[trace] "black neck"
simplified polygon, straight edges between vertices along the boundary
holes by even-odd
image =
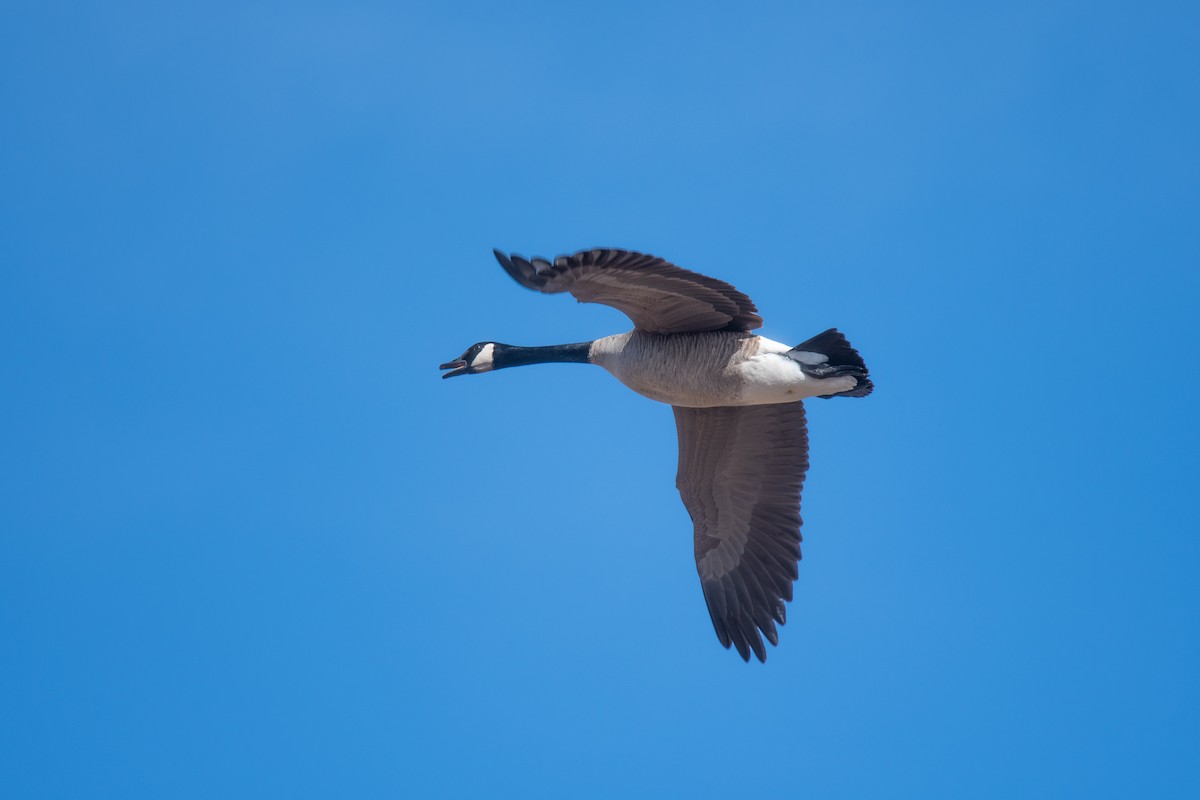
[[[495,369],[541,363],[587,363],[592,342],[577,343],[536,347],[524,347],[496,344],[497,350],[494,357],[494,365]]]

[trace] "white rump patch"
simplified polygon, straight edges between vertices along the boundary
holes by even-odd
[[[826,363],[830,358],[826,355],[810,351],[790,351],[788,355],[795,360],[803,364],[812,366]]]

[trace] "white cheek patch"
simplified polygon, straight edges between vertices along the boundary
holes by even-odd
[[[480,371],[485,371],[493,369],[493,363],[494,345],[488,342],[473,359],[470,366],[474,369]]]

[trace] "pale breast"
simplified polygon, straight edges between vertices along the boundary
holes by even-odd
[[[649,398],[673,405],[688,407],[737,406],[788,403],[845,389],[844,379],[816,380],[804,375],[799,364],[785,355],[791,347],[753,334],[724,332],[662,335],[632,331],[595,341],[590,360],[606,369],[629,388]]]
[[[661,335],[633,331],[599,340],[593,344],[591,360],[606,369],[629,388],[649,398],[674,405],[696,407],[738,405],[741,387],[737,366],[758,349],[758,336],[742,333],[722,332]]]

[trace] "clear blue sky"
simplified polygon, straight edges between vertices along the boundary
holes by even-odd
[[[1200,12],[1188,3],[774,3],[747,5],[592,3],[7,4],[0,14],[0,529],[0,786],[5,797],[954,797],[1200,797],[1200,528],[1196,521],[1200,175]],[[715,642],[691,560],[691,526],[675,489],[672,415],[591,366],[553,365],[443,383],[435,367],[480,339],[532,344],[578,341],[626,329],[618,312],[521,290],[491,259],[492,246],[543,256],[600,244],[649,251],[731,282],[758,301],[770,337],[795,343],[838,325],[868,359],[878,390],[865,401],[810,402],[811,469],[805,496],[805,553],[787,626],[766,665],[746,664]]]

